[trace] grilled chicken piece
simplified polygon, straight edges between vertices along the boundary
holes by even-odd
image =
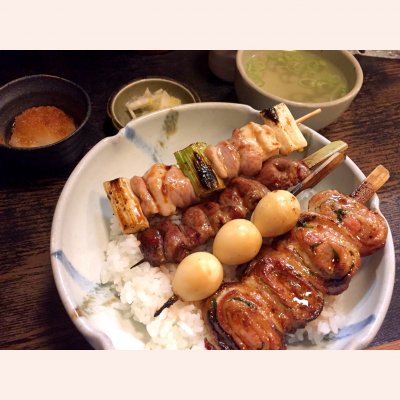
[[[208,340],[213,346],[223,349],[285,349],[284,335],[304,326],[308,321],[316,318],[321,312],[323,305],[323,295],[299,275],[285,262],[277,258],[266,256],[258,258],[250,266],[241,281],[223,285],[213,296],[203,303],[202,312],[209,334]]]
[[[321,292],[325,294],[329,293],[328,285],[328,281],[315,274],[305,265],[303,260],[296,250],[296,247],[287,240],[282,239],[272,243],[271,246],[264,246],[259,253],[259,257],[267,256],[280,259],[292,268],[294,272],[310,283]]]
[[[159,212],[157,205],[153,197],[150,193],[143,178],[138,176],[133,176],[130,181],[130,185],[132,190],[135,195],[139,198],[141,207],[144,214],[148,217]]]
[[[284,238],[283,238],[272,243],[272,247],[267,247],[261,250],[261,254],[270,256],[280,258],[290,265],[294,270],[321,292],[328,295],[338,295],[347,289],[351,279],[352,274],[346,274],[343,278],[335,279],[325,278],[310,268],[306,262],[310,263],[311,261],[302,254],[299,250],[299,246],[297,242],[288,240]]]
[[[223,179],[230,179],[235,177],[239,175],[240,161],[240,156],[238,151],[234,145],[228,140],[224,140],[215,145],[208,145],[205,151],[205,154],[210,161],[216,173]]]
[[[150,227],[138,233],[138,240],[142,243],[146,243],[146,246],[141,247],[141,251],[145,260],[156,266],[163,264],[167,261],[165,257],[164,248],[164,243],[163,236],[160,230],[155,227]]]
[[[327,217],[320,214],[308,212],[309,213],[302,213],[297,224],[289,233],[289,240],[293,245],[297,245],[296,251],[300,254],[308,267],[317,275],[327,279],[342,279],[347,275],[353,276],[359,268],[361,264],[361,258],[359,253],[357,244],[353,237],[345,230]]]
[[[292,160],[285,158],[271,158],[264,163],[259,174],[256,176],[256,180],[263,184],[270,190],[282,189],[286,190],[304,180],[311,172],[309,168],[300,160]]]
[[[385,220],[378,211],[369,209],[364,205],[353,198],[342,194],[335,190],[328,190],[315,194],[309,201],[309,210],[315,212],[325,215],[347,230],[352,235],[356,238],[361,256],[369,255],[384,246],[388,232],[388,228]]]
[[[242,199],[242,203],[249,211],[253,211],[259,202],[269,191],[264,185],[257,181],[253,179],[248,179],[243,177],[239,177],[232,180],[232,185],[237,191],[237,192]]]
[[[160,215],[165,216],[169,216],[174,214],[176,210],[176,205],[170,200],[168,189],[164,181],[167,173],[168,169],[166,165],[157,163],[153,165],[145,174],[143,178],[149,191],[154,199],[158,207]]]
[[[261,125],[251,122],[240,129],[235,129],[232,134],[231,142],[236,148],[240,156],[240,174],[247,176],[255,176],[261,169],[263,161],[275,155],[279,154],[280,145],[273,130],[269,127],[265,125]]]
[[[169,166],[162,164],[154,164],[146,173],[143,177],[143,179],[150,193],[158,207],[159,213],[163,216],[168,216],[172,215],[176,212],[176,208],[184,208],[198,201],[190,181],[177,166]],[[135,181],[131,181],[134,186]]]
[[[171,166],[167,166],[167,171],[164,184],[165,184],[168,195],[172,203],[178,208],[184,208],[188,207],[193,204],[197,203],[199,200],[196,196],[192,185],[190,181],[177,166],[173,165]]]
[[[209,342],[214,346],[221,349],[232,350],[240,350],[257,349],[262,350],[285,349],[286,347],[282,335],[273,324],[270,319],[258,310],[251,296],[239,289],[244,289],[244,285],[238,288],[229,286],[222,289],[214,299],[215,307],[211,302],[211,309],[206,309],[203,318],[212,329],[210,331],[216,334],[216,337],[208,337]]]
[[[179,260],[178,263],[185,257],[189,254],[189,250],[190,246],[189,240],[184,233],[180,228],[180,226],[170,221],[166,220],[160,222],[155,226],[159,231],[162,235],[163,239],[164,251],[166,260]]]
[[[183,258],[197,247],[207,242],[210,238],[214,237],[222,225],[233,219],[246,218],[253,211],[258,202],[269,190],[255,180],[240,177],[234,179],[231,186],[221,193],[219,202],[208,201],[188,208],[182,213],[182,223],[178,225],[170,221],[152,223],[152,228],[138,233],[138,239],[141,243],[140,247],[145,259],[153,265],[158,266],[166,262],[180,262]]]
[[[159,213],[164,216],[168,216],[174,214],[177,208],[185,208],[199,201],[194,192],[193,187],[190,181],[176,165],[170,166],[162,164],[154,164],[146,173],[143,178],[138,176],[132,177],[130,182],[132,190],[140,200],[141,207],[145,215],[148,216]]]
[[[244,281],[254,278],[258,288],[260,283],[275,296],[279,302],[287,308],[287,313],[291,318],[291,323],[285,327],[285,332],[290,332],[304,326],[307,322],[316,318],[322,310],[323,304],[323,297],[322,293],[313,287],[310,282],[294,271],[291,266],[279,258],[268,256],[259,257],[250,264],[244,276]]]
[[[214,230],[206,213],[204,207],[194,206],[189,208],[182,214],[182,224],[185,226],[190,227],[198,232],[198,245],[205,243],[208,239],[214,235]]]

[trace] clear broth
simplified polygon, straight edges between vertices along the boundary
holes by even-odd
[[[285,99],[300,102],[310,102],[314,103],[325,102],[337,99],[346,95],[349,91],[349,85],[345,76],[341,70],[334,64],[330,61],[311,52],[303,51],[272,50],[270,51],[254,51],[245,64],[245,70],[251,80],[260,88]]]

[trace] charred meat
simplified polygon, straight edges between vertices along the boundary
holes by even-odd
[[[252,262],[241,281],[224,285],[211,297],[203,303],[203,318],[210,333],[208,340],[214,347],[225,349],[242,349],[249,350],[254,349],[268,350],[285,348],[284,334],[304,326],[309,321],[316,318],[321,312],[323,305],[323,295],[287,263],[275,257],[264,256]]]
[[[325,295],[338,295],[347,289],[351,279],[361,266],[361,255],[370,254],[382,247],[385,242],[388,228],[384,220],[377,211],[370,210],[355,199],[341,194],[335,191],[326,191],[317,194],[310,200],[310,208],[313,212],[302,213],[296,226],[286,234],[273,240],[272,244],[263,248],[254,261],[250,263],[239,281],[225,284],[212,296],[202,303],[202,312],[208,333],[207,338],[209,345],[217,349],[285,349],[284,336],[303,326],[318,316],[322,310]]]
[[[179,262],[197,247],[207,242],[210,238],[214,237],[223,224],[235,219],[248,217],[262,197],[268,192],[267,188],[257,181],[248,178],[238,177],[233,180],[231,186],[225,189],[219,196],[219,201],[209,201],[187,208],[182,215],[182,220],[180,224],[169,221],[155,222],[150,228],[139,233],[138,238],[141,243],[140,247],[145,259],[155,266],[168,262]]]
[[[335,190],[328,190],[315,194],[309,202],[309,210],[325,215],[347,230],[350,234],[356,238],[361,255],[365,256],[370,254],[384,246],[388,230],[387,224],[381,214],[376,211],[368,209],[368,207],[349,196],[342,194]]]

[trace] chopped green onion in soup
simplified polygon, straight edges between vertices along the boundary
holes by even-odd
[[[251,80],[260,88],[285,99],[300,102],[324,102],[334,100],[342,97],[349,92],[349,85],[342,71],[332,62],[312,52],[302,51],[270,50],[272,51],[254,51],[245,64],[245,70]]]

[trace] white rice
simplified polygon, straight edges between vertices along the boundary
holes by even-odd
[[[121,301],[116,306],[126,318],[144,325],[147,334],[143,339],[146,349],[205,349],[204,345],[205,329],[200,310],[194,304],[177,301],[173,306],[164,310],[157,318],[153,317],[155,311],[159,309],[172,295],[171,282],[176,269],[175,263],[160,267],[152,267],[147,261],[131,269],[133,265],[142,259],[142,254],[139,248],[139,242],[134,235],[125,235],[121,233],[117,220],[112,216],[110,226],[110,239],[105,256],[105,263],[102,270],[101,281],[112,285]],[[288,344],[306,341],[316,344],[320,343],[325,338],[337,333],[344,323],[344,319],[337,307],[334,296],[326,300],[322,314],[315,320],[307,324],[306,328],[298,330],[287,338]],[[235,269],[231,267],[224,267],[225,281],[234,280]],[[308,203],[308,199],[314,192],[308,191],[299,199],[302,204]]]
[[[101,279],[102,283],[111,283],[119,296],[120,302],[117,307],[122,311],[124,316],[144,325],[148,335],[143,338],[146,348],[151,349],[204,349],[204,325],[199,309],[192,304],[179,301],[169,308],[164,310],[157,319],[153,317],[155,311],[159,309],[172,294],[171,281],[175,272],[176,267],[173,263],[163,267],[151,267],[149,263],[145,262],[136,267],[131,269],[132,266],[143,258],[139,248],[139,242],[134,235],[124,235],[120,232],[117,219],[111,218],[110,240],[106,252],[106,259],[102,270]]]
[[[336,335],[345,323],[345,318],[339,307],[336,296],[329,296],[325,298],[323,311],[321,313],[318,318],[308,323],[305,328],[299,329],[293,334],[287,335],[287,344],[294,344],[302,342],[308,342],[315,345],[320,344],[323,340]]]

